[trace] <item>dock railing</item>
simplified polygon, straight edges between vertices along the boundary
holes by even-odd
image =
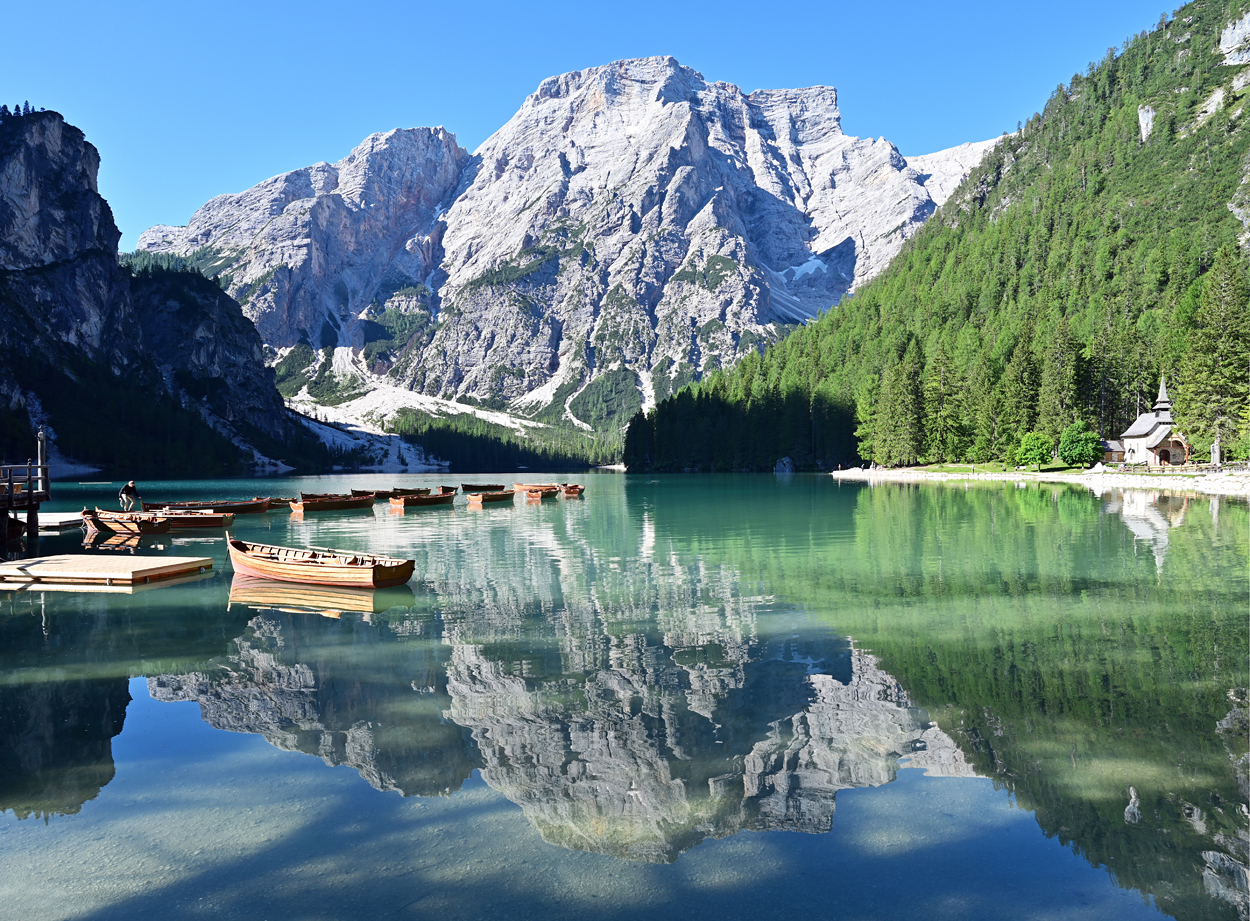
[[[0,465],[0,509],[23,509],[49,501],[49,466],[28,462],[23,465]]]

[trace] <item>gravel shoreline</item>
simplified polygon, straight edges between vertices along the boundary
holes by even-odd
[[[1098,493],[1110,489],[1156,489],[1250,498],[1250,473],[1170,474],[1133,474],[1110,471],[1081,473],[1053,473],[1025,471],[994,473],[948,473],[907,468],[874,470],[855,468],[849,470],[835,471],[830,475],[837,479],[876,482],[953,482],[967,481],[1058,482],[1083,485]]]

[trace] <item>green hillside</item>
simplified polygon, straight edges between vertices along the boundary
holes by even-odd
[[[1226,457],[1247,455],[1250,320],[1247,315],[1242,214],[1250,221],[1247,169],[1250,65],[1228,65],[1219,49],[1222,30],[1248,12],[1246,0],[1197,0],[1058,86],[1042,111],[1003,138],[883,274],[817,321],[727,372],[714,372],[630,423],[624,461],[637,469],[763,469],[785,455],[807,470],[863,459],[889,465],[958,460],[1015,462],[1022,436],[1037,431],[1051,444],[1076,420],[1113,439],[1151,402],[1166,372],[1180,427],[1203,455],[1218,434]]]

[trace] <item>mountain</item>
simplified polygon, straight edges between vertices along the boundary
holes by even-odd
[[[727,83],[712,83],[668,56],[619,62],[550,78],[470,157],[443,128],[400,130],[370,136],[345,159],[277,176],[241,194],[217,196],[197,211],[186,227],[155,226],[140,236],[139,250],[186,257],[218,277],[288,364],[279,369],[309,379],[331,360],[344,394],[382,382],[429,395],[475,402],[562,424],[609,430],[706,371],[731,364],[832,305],[883,268],[989,145],[970,145],[927,156],[916,169],[887,141],[844,135],[833,87],[745,92]]]
[[[134,273],[118,262],[117,245],[120,234],[97,187],[98,151],[56,112],[6,113],[0,116],[0,345],[8,358],[0,368],[0,451],[17,461],[34,453],[33,425],[43,424],[52,432],[54,452],[86,462],[142,470],[220,472],[257,457],[256,446],[284,451],[300,438],[274,386],[274,372],[265,366],[261,340],[236,303],[200,274],[163,270]]]
[[[907,242],[888,269],[816,322],[727,373],[710,376],[631,425],[624,458],[629,465],[662,469],[771,469],[784,458],[807,470],[863,460],[892,466],[927,461],[1019,462],[1017,452],[1026,433],[1054,446],[1069,425],[1085,426],[1113,440],[1150,404],[1164,374],[1177,405],[1177,424],[1200,458],[1216,439],[1243,458],[1250,449],[1250,402],[1245,371],[1250,361],[1250,312],[1247,308],[1245,246],[1250,234],[1250,138],[1246,91],[1250,83],[1247,3],[1193,2],[1056,89],[1042,111],[996,144],[932,219]]]

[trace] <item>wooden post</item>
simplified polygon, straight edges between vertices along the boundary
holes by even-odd
[[[50,486],[47,480],[47,456],[46,443],[47,437],[42,424],[37,432],[37,451],[36,460],[38,467],[37,475],[38,479],[37,488],[38,492],[48,491],[50,499]]]

